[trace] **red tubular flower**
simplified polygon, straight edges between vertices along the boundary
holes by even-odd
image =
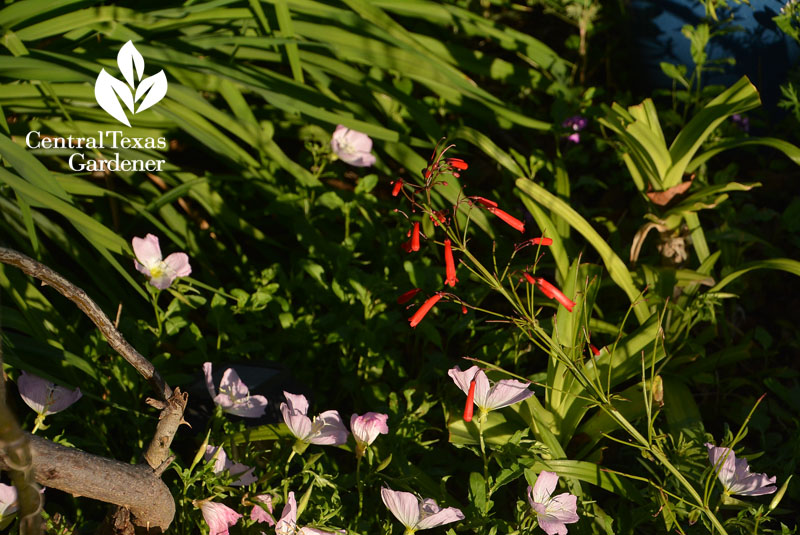
[[[397,298],[397,304],[403,304],[409,301],[421,291],[421,288],[415,288],[404,293]]]
[[[437,293],[426,300],[409,319],[410,325],[413,328],[417,326],[424,317],[442,297],[442,294]]]
[[[590,349],[595,356],[597,356],[600,354],[600,350],[595,346],[593,344],[589,344]]]
[[[525,229],[523,222],[504,211],[496,207],[488,207],[487,210],[492,213],[498,217],[510,226],[523,233]]]
[[[454,287],[458,281],[456,277],[456,272],[450,239],[444,239],[445,253],[444,252],[446,267],[446,279],[445,284]]]
[[[447,222],[446,213],[443,209],[442,211],[436,211],[432,213],[434,214],[429,216],[431,221],[432,221],[436,227],[440,224],[444,224]]]
[[[446,158],[445,160],[447,164],[456,169],[462,170],[466,170],[468,168],[468,164],[463,160],[459,158]]]
[[[400,192],[401,191],[404,184],[404,182],[402,179],[398,179],[398,180],[394,182],[394,185],[392,191],[392,196],[397,197]]]
[[[469,422],[472,420],[474,408],[474,397],[476,385],[475,378],[470,383],[470,385],[465,405],[463,414],[463,418],[465,422]]]
[[[413,231],[411,239],[411,251],[419,251],[420,247],[420,225],[418,221],[414,225]]]
[[[401,246],[406,253],[408,253],[412,252],[412,246],[411,241],[413,240],[407,240],[409,241],[403,242]]]
[[[551,238],[542,237],[538,237],[530,240],[531,244],[534,245],[541,245],[548,246],[552,245],[553,241]]]
[[[466,306],[462,304],[462,314],[467,314],[468,312],[468,310]]]
[[[469,198],[479,203],[488,208],[497,208],[498,204],[494,201],[478,196],[474,196]]]
[[[535,282],[542,292],[548,297],[556,300],[570,312],[571,312],[576,303],[569,299],[556,287],[541,277],[536,277]]]

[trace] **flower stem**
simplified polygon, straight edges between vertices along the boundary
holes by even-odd
[[[489,484],[488,461],[486,454],[485,441],[484,442],[483,428],[484,422],[488,413],[482,408],[478,419],[479,440],[483,464],[483,470],[485,490],[484,511],[484,516],[488,515],[488,508],[490,491]]]
[[[155,316],[157,323],[157,338],[160,339],[162,335],[163,328],[162,319],[162,315],[157,303],[161,290],[157,290],[152,293],[152,301],[154,309]]]
[[[356,527],[361,516],[363,508],[363,482],[361,478],[360,472],[360,468],[363,455],[357,457],[356,476],[357,481],[358,497],[358,510],[356,518]]]

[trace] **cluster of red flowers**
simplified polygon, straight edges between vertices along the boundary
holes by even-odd
[[[446,185],[446,182],[439,180],[440,175],[447,173],[459,178],[461,171],[468,169],[468,165],[464,160],[457,158],[442,158],[451,145],[439,152],[437,144],[428,166],[421,171],[426,183],[422,186],[409,184],[400,179],[393,182],[392,195],[396,197],[402,193],[416,206],[413,196],[420,191],[425,191],[437,185]],[[476,195],[465,199],[472,206],[476,206],[484,209],[522,234],[525,230],[525,223],[500,208],[497,202]],[[548,297],[556,300],[571,312],[575,304],[557,288],[541,277],[534,277],[525,271],[524,277],[531,284],[539,288],[542,293]],[[451,239],[444,239],[445,280],[444,284],[453,288],[459,281],[456,275],[456,268]],[[416,327],[430,310],[443,298],[452,295],[442,292],[437,292],[427,299],[409,319],[410,327]],[[402,246],[407,253],[419,251],[421,237],[420,224],[417,220],[407,234],[408,239]],[[435,226],[447,225],[448,220],[446,211],[433,211],[428,215]],[[527,245],[539,245],[548,246],[553,243],[553,239],[537,236],[518,245],[517,249]],[[406,304],[422,291],[419,287],[402,293],[397,299],[398,304]],[[462,303],[462,312],[466,313],[468,308]],[[410,188],[413,192],[409,197],[407,193]]]

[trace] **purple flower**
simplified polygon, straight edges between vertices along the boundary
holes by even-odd
[[[0,483],[0,529],[4,529],[10,522],[14,514],[18,511],[17,494],[16,488],[12,486]]]
[[[735,494],[747,496],[755,496],[774,493],[777,489],[775,485],[776,476],[770,478],[764,473],[751,473],[746,459],[738,459],[730,448],[719,447],[706,443],[711,464],[724,488],[726,494]]]
[[[297,506],[294,491],[289,491],[287,503],[284,507],[279,521],[275,526],[275,531],[276,535],[329,535],[333,532],[307,527],[298,528],[296,524],[297,522]],[[336,530],[332,533],[337,533],[346,534],[345,530]]]
[[[229,527],[235,525],[242,516],[224,504],[208,501],[203,501],[199,506],[205,521],[208,525],[210,529],[209,535],[229,535]]]
[[[549,535],[566,535],[568,531],[565,524],[578,522],[579,518],[576,511],[577,507],[577,497],[568,493],[563,493],[553,497],[551,496],[556,487],[559,477],[555,472],[541,471],[533,487],[528,486],[528,502],[536,514],[539,526]]]
[[[464,515],[459,509],[451,507],[440,509],[432,498],[420,500],[414,495],[408,492],[396,491],[383,487],[381,491],[381,496],[385,505],[392,513],[405,527],[408,534],[418,530],[427,529],[464,519]]]
[[[264,415],[266,410],[267,400],[263,395],[249,395],[249,389],[233,368],[228,368],[224,373],[220,383],[219,394],[215,391],[212,375],[212,366],[211,362],[205,362],[203,366],[207,388],[215,404],[220,405],[225,412],[242,417],[253,418],[258,418]]]
[[[388,428],[387,423],[388,415],[374,412],[369,412],[362,415],[352,414],[350,423],[352,432],[356,441],[356,453],[359,458],[362,455],[368,446],[376,439],[379,434],[388,434]]]
[[[731,117],[732,122],[741,130],[746,133],[750,132],[749,131],[749,118],[745,116],[738,114],[733,114]]]
[[[163,260],[158,238],[150,233],[143,238],[133,237],[132,246],[137,259],[135,263],[135,268],[150,278],[150,284],[161,290],[168,288],[177,277],[185,277],[191,274],[191,269],[187,255],[183,252],[173,253]]]
[[[473,366],[465,371],[461,371],[460,367],[456,366],[448,371],[448,374],[465,394],[469,393],[471,380],[475,379],[474,404],[480,408],[482,414],[494,409],[505,407],[523,401],[534,394],[527,388],[530,383],[525,383],[515,380],[502,380],[490,387],[489,381],[484,371],[477,366]]]
[[[258,504],[254,505],[250,515],[251,520],[260,523],[266,522],[270,526],[275,526],[275,521],[272,515],[273,510],[272,501],[272,495],[259,495],[251,499],[263,503],[266,508],[266,510]]]
[[[376,160],[375,156],[371,154],[372,146],[372,141],[370,137],[363,133],[348,128],[342,125],[338,125],[333,133],[331,141],[331,149],[338,157],[348,164],[359,167],[363,167],[372,166]]]
[[[348,433],[337,410],[325,411],[312,420],[307,416],[308,408],[308,402],[305,396],[292,394],[284,392],[286,403],[282,403],[280,407],[284,420],[290,431],[302,442],[321,445],[341,445],[346,443]]]
[[[217,474],[227,469],[232,476],[239,476],[237,480],[230,485],[232,486],[241,486],[248,485],[258,480],[253,474],[254,468],[238,463],[231,461],[222,447],[216,447],[208,444],[204,457],[205,462],[214,460],[213,472]]]
[[[82,395],[79,388],[72,390],[62,387],[23,370],[17,381],[18,390],[24,402],[42,417],[62,411],[80,399]]]
[[[562,122],[562,127],[566,128],[573,131],[567,137],[568,141],[575,143],[580,143],[580,136],[578,133],[587,126],[588,122],[586,118],[579,115],[571,117]]]

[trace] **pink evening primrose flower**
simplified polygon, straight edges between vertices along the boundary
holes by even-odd
[[[235,525],[242,516],[227,506],[223,504],[210,501],[204,501],[199,505],[204,519],[210,529],[209,535],[229,535],[229,527]]]
[[[294,491],[289,491],[288,496],[287,503],[282,511],[281,517],[275,526],[275,531],[276,535],[331,535],[331,533],[346,534],[345,530],[326,531],[309,527],[297,527],[297,506]]]
[[[18,511],[17,494],[16,488],[10,485],[0,483],[0,529],[2,529],[8,525],[5,521],[11,522],[10,521],[14,514]]]
[[[428,529],[464,519],[463,513],[457,508],[450,507],[443,509],[437,506],[434,500],[429,498],[420,501],[415,495],[408,492],[396,491],[383,487],[381,491],[381,496],[385,505],[392,513],[406,528],[405,534],[411,534],[418,530]]]
[[[266,522],[270,526],[274,526],[276,523],[272,515],[273,510],[272,499],[271,495],[266,494],[264,495],[259,495],[252,498],[252,500],[262,503],[264,508],[257,504],[254,505],[251,511],[250,516],[251,520],[260,523]]]
[[[569,493],[563,493],[553,497],[551,496],[556,487],[559,477],[555,472],[541,471],[533,487],[528,486],[528,502],[536,514],[539,526],[549,535],[566,535],[568,531],[565,524],[574,523],[580,519],[577,513],[577,497]]]
[[[253,474],[254,468],[238,463],[231,461],[222,447],[218,447],[211,445],[207,445],[203,459],[207,462],[214,460],[213,472],[217,474],[227,469],[232,476],[239,476],[237,480],[230,485],[232,486],[242,486],[254,483],[257,479]]]
[[[307,416],[308,408],[308,402],[305,396],[292,394],[285,392],[286,402],[281,404],[280,408],[285,422],[292,434],[302,442],[320,445],[341,445],[346,443],[348,433],[337,410],[325,411],[312,419]]]
[[[23,370],[17,381],[18,390],[24,402],[38,414],[42,417],[62,411],[80,399],[82,395],[79,388],[72,390],[55,384]]]
[[[731,448],[719,447],[706,443],[711,464],[724,488],[726,493],[748,496],[755,496],[769,494],[776,492],[776,475],[770,478],[764,473],[751,473],[746,459],[737,459]]]
[[[491,386],[485,372],[477,366],[473,366],[462,372],[458,366],[448,370],[448,374],[465,394],[469,394],[470,383],[475,380],[474,403],[481,411],[481,415],[487,413],[488,411],[508,406],[523,401],[534,394],[527,388],[530,383],[525,383],[515,380],[504,379]]]
[[[168,288],[177,277],[185,277],[191,274],[191,269],[187,255],[183,252],[173,253],[162,260],[162,256],[158,238],[150,233],[143,238],[134,237],[131,242],[136,257],[135,264],[136,269],[150,278],[150,284],[161,290]]]
[[[376,439],[379,434],[388,434],[387,420],[389,415],[373,412],[369,412],[362,415],[352,414],[350,423],[351,431],[356,441],[356,453],[358,457],[361,457],[368,446]]]
[[[207,388],[215,404],[221,406],[223,411],[237,416],[249,418],[258,418],[264,415],[266,410],[267,400],[263,395],[250,395],[249,389],[233,368],[228,368],[224,373],[220,382],[219,395],[215,390],[212,375],[212,366],[211,362],[205,362],[203,366]]]
[[[348,128],[343,125],[338,125],[333,133],[331,141],[331,149],[338,157],[348,164],[359,167],[365,167],[372,166],[376,160],[375,156],[371,154],[372,146],[372,141],[370,137],[363,133]]]

